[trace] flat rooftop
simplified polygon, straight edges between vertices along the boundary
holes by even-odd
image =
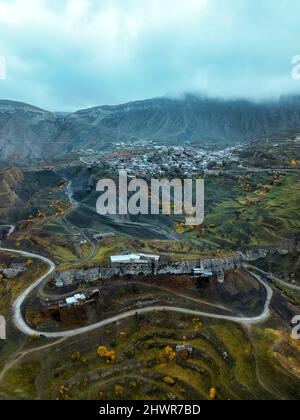
[[[112,256],[110,257],[111,261],[111,263],[138,263],[143,264],[147,263],[152,260],[158,262],[160,258],[161,257],[157,255],[141,254],[128,254],[130,255],[126,255]]]

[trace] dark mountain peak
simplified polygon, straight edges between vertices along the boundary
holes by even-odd
[[[223,144],[242,142],[288,129],[300,127],[300,96],[285,96],[273,101],[253,102],[242,99],[215,99],[199,95],[187,94],[179,98],[171,98],[165,97],[127,103],[114,106],[101,106],[81,110],[71,114],[61,113],[52,113],[24,103],[2,100],[0,104],[0,154],[2,162],[9,162],[9,165],[27,164],[40,159],[51,159],[76,150],[92,148],[96,150],[101,150],[113,142],[143,140],[157,140],[162,143],[177,144],[188,141],[200,144],[209,142]]]

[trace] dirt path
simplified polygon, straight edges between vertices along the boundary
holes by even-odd
[[[153,285],[149,283],[140,282],[134,281],[134,284],[141,285],[146,285],[161,291],[166,292],[177,297],[193,302],[209,306],[228,312],[233,312],[232,310],[221,305],[215,304],[199,299],[188,296],[163,287],[157,285]]]
[[[271,396],[275,396],[278,400],[283,400],[284,398],[275,390],[265,383],[262,376],[259,364],[259,360],[257,346],[251,332],[250,328],[246,328],[245,330],[247,334],[247,336],[253,347],[253,354],[255,361],[255,366],[256,376],[257,380],[261,387],[267,391]]]
[[[14,358],[6,363],[4,367],[0,373],[0,383],[3,382],[5,376],[8,371],[10,370],[22,360],[22,359],[31,354],[45,350],[55,346],[65,341],[66,339],[67,338],[63,338],[61,339],[56,341],[52,343],[37,348],[24,351],[20,353],[15,353],[13,356]]]
[[[14,323],[17,328],[26,335],[40,335],[40,333],[30,328],[26,323],[23,318],[22,312],[21,308],[26,299],[30,294],[30,293],[43,283],[44,281],[48,279],[55,270],[56,266],[52,261],[47,258],[40,255],[35,254],[23,251],[4,248],[0,248],[0,251],[20,255],[26,258],[33,259],[38,259],[44,263],[49,266],[48,271],[36,280],[29,288],[24,291],[14,303],[13,305]]]
[[[281,285],[289,288],[293,290],[298,291],[300,292],[300,286],[295,285],[288,283],[288,282],[281,279],[256,267],[251,265],[252,266],[249,266],[251,269],[256,271],[266,276],[269,276],[271,280],[273,280]]]

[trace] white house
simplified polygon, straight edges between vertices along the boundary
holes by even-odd
[[[131,263],[146,264],[150,262],[148,261],[158,262],[160,258],[161,257],[156,255],[140,254],[130,254],[128,255],[111,256],[110,258],[112,264],[125,264]]]
[[[75,305],[86,300],[86,296],[83,294],[77,294],[73,296],[66,299],[66,304],[69,305]]]

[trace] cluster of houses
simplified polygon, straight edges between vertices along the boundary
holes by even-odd
[[[215,175],[223,168],[225,163],[239,163],[240,161],[236,153],[239,148],[232,147],[217,151],[209,151],[204,149],[196,148],[189,146],[159,146],[155,145],[148,151],[143,151],[139,154],[133,154],[126,157],[123,156],[111,158],[107,163],[109,170],[113,172],[122,170],[126,170],[129,175],[145,177],[164,176],[171,172],[175,172],[182,176],[189,178],[195,177],[202,174]]]
[[[80,151],[84,156],[80,158],[80,161],[88,166],[96,166],[105,164],[108,170],[114,172],[122,170],[126,170],[129,175],[145,177],[162,176],[174,171],[187,178],[198,176],[204,173],[211,175],[217,175],[226,163],[234,163],[239,164],[240,160],[238,153],[240,149],[239,145],[218,150],[211,150],[208,148],[195,147],[188,144],[180,146],[172,146],[160,145],[154,141],[145,145],[141,144],[119,143],[115,145],[117,149],[129,150],[132,148],[134,152],[127,155],[122,154],[114,156],[92,150]]]

